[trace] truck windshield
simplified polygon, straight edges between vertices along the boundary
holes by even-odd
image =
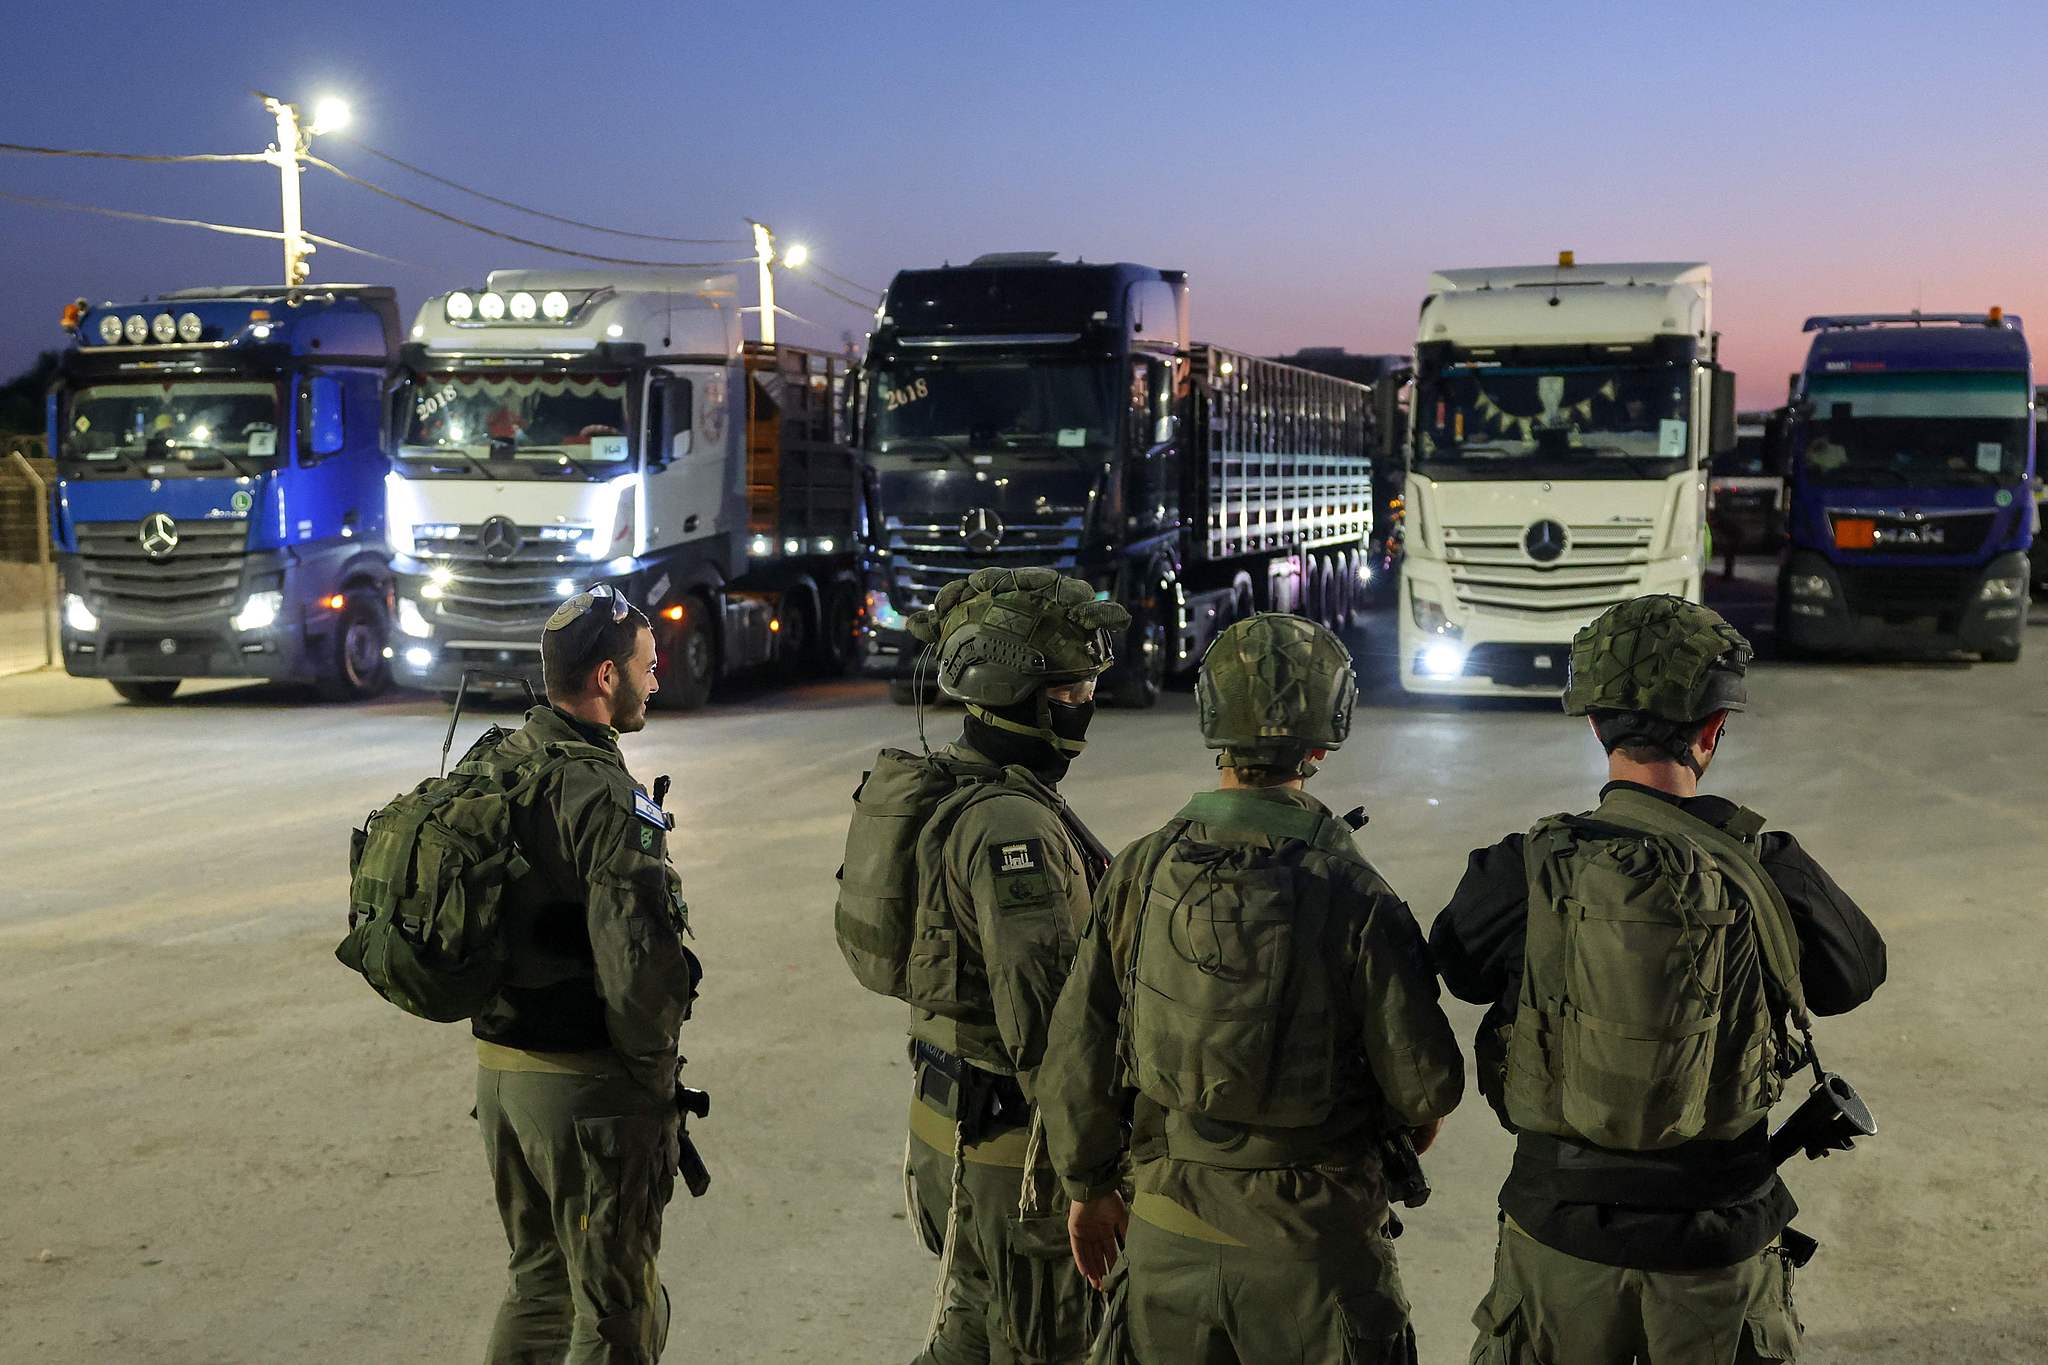
[[[1688,466],[1689,365],[1506,367],[1454,365],[1422,378],[1416,402],[1415,464],[1418,471],[1438,479],[1555,479],[1664,478]]]
[[[2026,475],[2030,414],[2025,376],[2009,373],[1919,373],[1816,375],[1806,383],[1809,417],[1804,453],[1805,471],[1818,483],[1830,485],[1891,486],[1995,485],[2019,481]]]
[[[68,476],[101,474],[111,477],[207,477],[270,466],[278,454],[278,396],[272,382],[187,379],[91,385],[75,392],[69,400],[59,457]]]
[[[624,374],[573,374],[537,371],[429,372],[414,374],[399,453],[410,474],[425,476],[515,478],[609,478],[631,459],[626,410],[627,378]]]
[[[875,454],[937,460],[969,453],[1070,454],[1113,446],[1116,430],[1112,392],[1117,371],[1111,361],[1014,356],[967,359],[897,359],[870,373],[866,445]]]

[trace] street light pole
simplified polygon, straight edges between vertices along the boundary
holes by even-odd
[[[317,102],[312,126],[302,126],[298,106],[258,91],[256,95],[276,121],[276,142],[264,152],[265,159],[279,169],[281,180],[281,232],[287,288],[302,286],[307,281],[310,269],[308,259],[316,249],[304,232],[300,191],[301,159],[309,153],[312,137],[342,128],[350,119],[347,103],[329,96]]]
[[[775,341],[776,310],[771,266],[774,259],[774,241],[772,232],[766,225],[749,219],[755,245],[760,311],[760,335],[763,345],[773,345]]]
[[[308,258],[314,247],[304,239],[301,202],[299,157],[307,150],[307,140],[300,127],[296,105],[262,94],[265,109],[276,118],[276,143],[266,151],[266,157],[280,171],[282,217],[281,226],[284,257],[284,280],[288,288],[302,285],[309,276]]]

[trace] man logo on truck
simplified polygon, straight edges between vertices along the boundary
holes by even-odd
[[[179,537],[174,520],[165,513],[155,512],[142,519],[137,539],[148,559],[160,561],[169,557],[179,543]]]

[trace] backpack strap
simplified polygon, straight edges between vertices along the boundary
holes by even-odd
[[[1627,829],[1686,839],[1706,849],[1722,872],[1742,890],[1753,911],[1751,918],[1766,972],[1797,1026],[1806,1028],[1808,1015],[1799,969],[1799,944],[1788,903],[1759,860],[1752,843],[1764,824],[1762,817],[1744,808],[1724,828],[1704,821],[1671,802],[1624,788],[1609,793],[1593,818]]]

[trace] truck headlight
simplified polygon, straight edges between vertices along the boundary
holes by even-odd
[[[1463,673],[1466,653],[1462,645],[1446,640],[1430,643],[1419,655],[1417,661],[1419,670],[1428,676],[1438,678],[1450,678],[1459,676]]]
[[[1833,585],[1824,574],[1796,574],[1789,575],[1788,588],[1790,595],[1796,598],[1806,598],[1831,601],[1835,595]]]
[[[265,591],[251,594],[231,619],[231,625],[238,631],[246,632],[266,629],[275,623],[282,609],[282,591]]]
[[[2024,579],[1993,578],[1985,580],[1981,585],[1978,597],[1979,602],[2007,602],[2017,600],[2023,596],[2026,585]]]
[[[410,598],[401,597],[398,602],[397,622],[400,630],[406,635],[418,638],[425,638],[431,635],[433,629],[425,618],[417,602]]]
[[[899,631],[905,629],[907,622],[903,614],[894,608],[885,592],[875,591],[868,594],[870,617],[875,627],[882,630]]]
[[[68,593],[64,599],[64,622],[69,629],[81,633],[95,633],[99,626],[98,619],[80,595]]]
[[[1462,637],[1462,628],[1451,622],[1440,602],[1417,595],[1411,595],[1411,616],[1417,629],[1455,639]]]

